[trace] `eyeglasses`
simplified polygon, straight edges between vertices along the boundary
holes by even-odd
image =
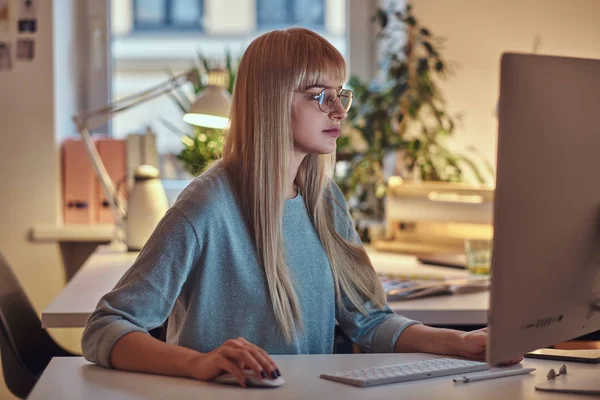
[[[318,105],[320,110],[325,113],[331,112],[338,100],[346,112],[350,109],[354,95],[352,91],[348,89],[325,88],[320,93],[316,94],[311,92],[301,91],[297,91],[295,92],[312,95],[310,99],[318,100]]]

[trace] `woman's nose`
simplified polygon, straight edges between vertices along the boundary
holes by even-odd
[[[335,120],[343,120],[347,118],[348,114],[344,107],[342,105],[340,100],[338,99],[331,110],[328,115],[329,115],[330,119]]]

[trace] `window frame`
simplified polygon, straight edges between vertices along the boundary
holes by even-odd
[[[267,23],[260,20],[260,14],[259,10],[264,0],[256,0],[255,6],[256,8],[256,24],[257,30],[261,31],[275,29],[280,29],[292,26],[300,25],[294,21],[294,0],[278,0],[284,3],[286,8],[287,20],[274,23]],[[318,31],[324,31],[326,30],[325,26],[326,0],[319,0],[321,3],[323,8],[323,12],[319,21],[317,24],[305,25],[301,25],[299,26]]]
[[[199,7],[200,19],[197,23],[184,24],[180,23],[173,23],[173,10],[174,0],[164,0],[164,7],[163,11],[164,15],[164,19],[162,23],[149,23],[138,20],[138,6],[140,5],[139,0],[133,0],[132,5],[133,30],[137,32],[155,32],[178,31],[186,31],[203,32],[204,28],[201,21],[204,15],[205,9],[204,0],[196,0]]]

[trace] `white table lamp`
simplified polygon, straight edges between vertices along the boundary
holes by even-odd
[[[223,69],[209,70],[207,86],[203,92],[199,94],[196,100],[185,115],[183,116],[183,120],[188,123],[194,125],[220,129],[226,128],[229,122],[229,115],[231,104],[231,96],[225,88],[228,84],[229,76],[228,71]]]

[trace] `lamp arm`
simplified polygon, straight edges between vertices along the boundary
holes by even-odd
[[[91,136],[90,130],[100,126],[114,115],[169,92],[185,83],[195,79],[195,75],[194,70],[189,70],[184,73],[170,78],[170,79],[141,92],[125,97],[111,104],[99,109],[86,113],[73,116],[73,120],[77,127],[78,132],[82,137],[85,147],[94,167],[95,172],[99,179],[100,184],[110,206],[111,212],[115,219],[118,231],[125,232],[125,220],[127,212],[124,199],[116,189],[99,155],[96,147]],[[103,116],[102,122],[96,122],[97,126],[90,127],[89,120]]]
[[[171,78],[170,79],[143,91],[125,97],[117,101],[102,108],[85,113],[82,114],[77,117],[80,121],[88,121],[93,118],[101,116],[110,117],[118,113],[126,110],[167,93],[180,86],[195,79],[194,76],[193,70],[191,70]]]
[[[88,128],[84,126],[80,126],[79,132],[81,135],[87,152],[91,160],[103,191],[107,199],[112,214],[115,219],[117,227],[124,232],[124,221],[126,217],[126,212],[125,201],[115,187],[98,153]]]

